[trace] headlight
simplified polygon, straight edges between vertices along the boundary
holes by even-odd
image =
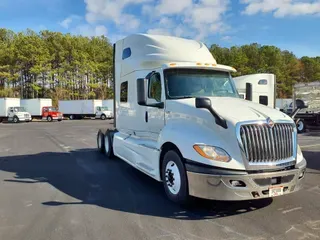
[[[194,145],[193,147],[197,153],[206,158],[209,159],[222,162],[228,162],[232,159],[231,158],[227,152],[221,148],[212,146],[204,145]]]

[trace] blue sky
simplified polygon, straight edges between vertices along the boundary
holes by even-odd
[[[225,47],[247,44],[255,42],[265,45],[274,45],[293,52],[297,57],[306,56],[320,56],[320,0],[27,0],[0,0],[0,27],[8,28],[17,31],[23,31],[28,28],[38,31],[45,29],[89,36],[98,35],[106,35],[113,42],[129,34],[138,32],[173,35],[182,37],[198,39],[210,45],[215,43]]]

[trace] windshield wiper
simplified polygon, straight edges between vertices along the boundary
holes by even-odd
[[[171,99],[182,99],[195,98],[192,96],[181,96],[177,97],[171,97]]]

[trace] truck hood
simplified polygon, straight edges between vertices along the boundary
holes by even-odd
[[[32,115],[28,112],[17,112],[16,115],[26,115],[24,114]]]
[[[209,97],[212,106],[215,111],[222,117],[228,121],[234,124],[238,122],[258,120],[265,120],[269,117],[274,121],[280,120],[293,121],[289,116],[284,113],[280,111],[264,105],[256,103],[246,100],[238,98],[222,97]],[[167,101],[166,106],[167,110],[176,113],[180,113],[185,114],[189,112],[191,114],[198,114],[195,112],[206,110],[204,109],[196,109],[195,104],[195,98],[186,99],[172,100]]]

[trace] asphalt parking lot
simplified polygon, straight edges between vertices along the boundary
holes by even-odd
[[[270,200],[235,202],[223,202],[198,200],[191,207],[183,208],[168,201],[161,185],[118,159],[109,160],[96,151],[96,132],[101,127],[107,127],[109,121],[93,120],[50,122],[38,122],[15,124],[0,124],[0,240],[59,240],[88,239],[92,240],[133,239],[189,240],[246,239],[254,240],[311,239],[320,239],[320,132],[311,132],[299,136],[299,143],[308,162],[308,168],[303,191]]]

